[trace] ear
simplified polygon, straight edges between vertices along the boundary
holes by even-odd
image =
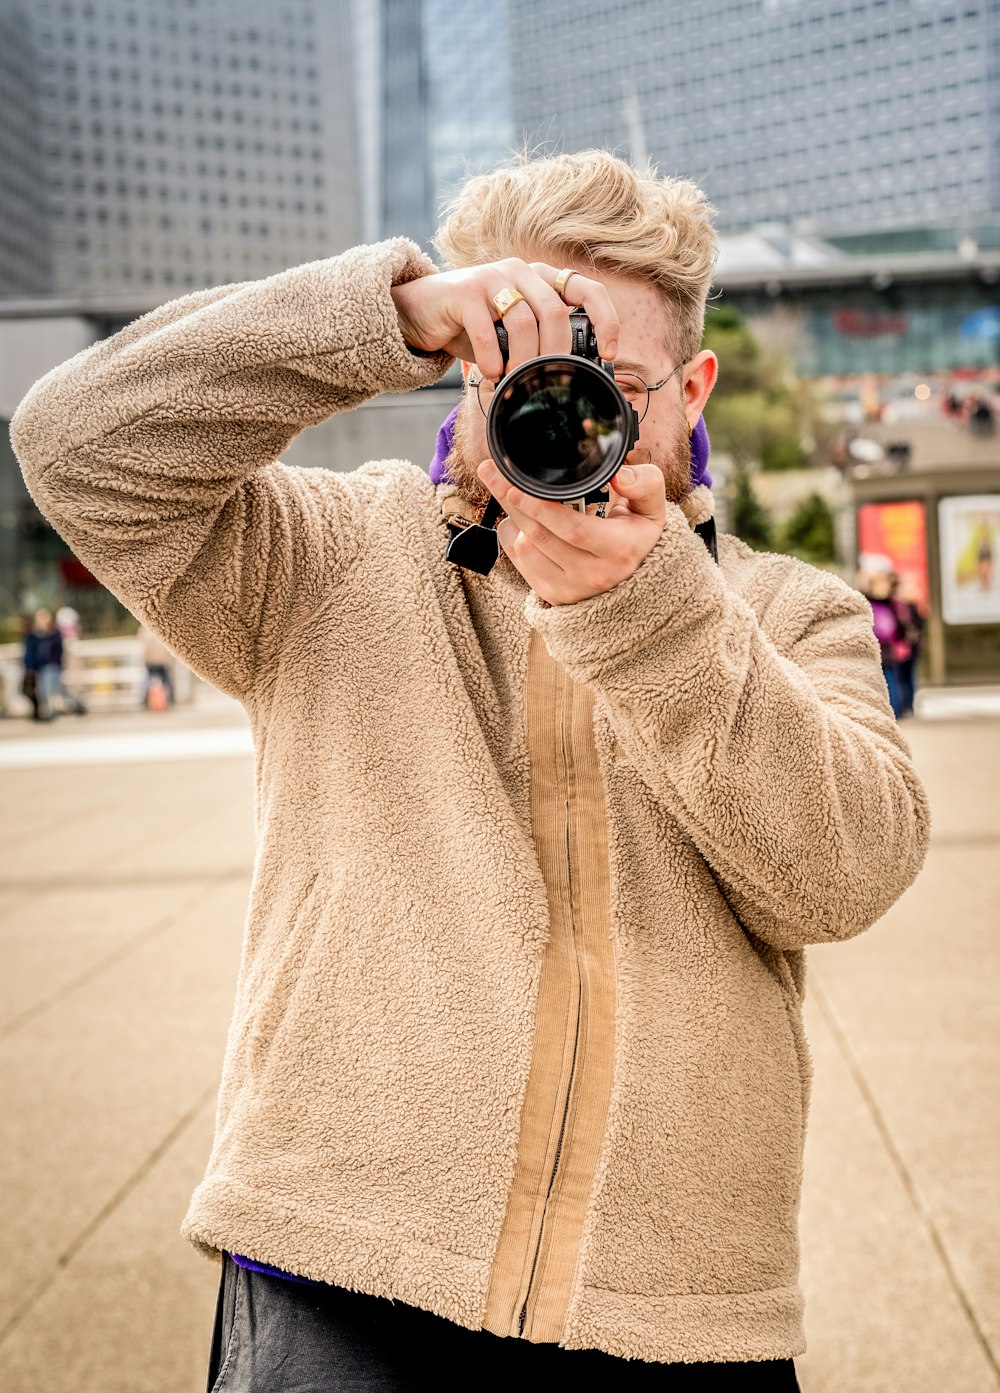
[[[683,390],[686,416],[692,430],[701,415],[718,377],[718,362],[715,354],[710,350],[702,350],[690,360],[685,369]]]
[[[470,373],[472,368],[472,364],[461,359],[461,368],[464,382],[467,382]]]

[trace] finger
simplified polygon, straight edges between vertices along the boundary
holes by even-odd
[[[569,322],[569,308],[553,288],[551,282],[540,275],[534,267],[517,258],[510,258],[497,264],[507,278],[507,283],[517,289],[530,308],[534,321],[538,344],[534,354],[569,354],[572,346],[572,334]],[[522,311],[519,304],[509,315]]]
[[[609,499],[606,511],[606,517],[615,517],[625,515],[630,511],[627,500],[614,489],[614,477],[608,485]],[[652,463],[651,454],[648,448],[641,446],[636,446],[626,457],[624,464],[634,466],[640,464]]]
[[[496,382],[504,372],[503,358],[494,324],[495,311],[492,305],[487,305],[482,296],[477,293],[463,309],[463,321],[473,359],[482,376]]]
[[[503,550],[534,589],[539,582],[552,591],[565,584],[566,572],[522,533],[512,519],[508,518],[499,524],[496,530]]]
[[[594,554],[563,538],[537,517],[507,501],[504,505],[507,516],[516,527],[525,541],[565,571],[578,566],[583,559],[597,560]],[[570,512],[563,505],[556,503],[552,505],[557,512]]]
[[[630,511],[664,522],[666,518],[666,498],[664,477],[659,468],[651,463],[622,467],[613,478],[614,491],[627,500]]]
[[[539,351],[543,354],[569,355],[572,348],[572,332],[569,321],[570,307],[553,289],[551,269],[542,263],[533,263],[525,268],[519,287],[530,303],[539,327]],[[538,271],[542,267],[550,273],[548,280]]]
[[[539,355],[539,328],[532,308],[526,299],[513,306],[502,318],[508,337],[508,351],[507,370],[510,371],[529,359]],[[495,307],[492,308],[496,318]]]
[[[482,481],[490,490],[507,513],[518,522],[518,526],[564,564],[574,555],[577,562],[582,552],[604,559],[619,539],[608,537],[605,518],[582,514],[555,501],[539,499],[509,484],[492,460],[482,461],[477,471]]]
[[[600,281],[576,271],[567,282],[562,297],[566,305],[583,307],[591,321],[597,338],[599,352],[602,359],[612,360],[617,356],[620,331],[620,320],[605,286]],[[558,270],[542,263],[533,263],[534,267],[550,286],[554,286]]]

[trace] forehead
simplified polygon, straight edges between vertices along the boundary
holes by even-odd
[[[662,369],[671,367],[669,346],[674,337],[673,328],[667,306],[657,289],[649,281],[604,272],[597,277],[604,284],[620,320],[621,326],[619,361],[639,368]]]

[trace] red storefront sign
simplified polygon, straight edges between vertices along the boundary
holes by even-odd
[[[925,506],[920,500],[861,504],[857,516],[859,554],[871,554],[887,557],[898,576],[912,578],[922,607],[926,609],[929,599]]]

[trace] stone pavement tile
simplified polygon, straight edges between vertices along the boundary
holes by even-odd
[[[997,796],[997,780],[1000,775],[1000,720],[951,723],[926,723],[907,721],[902,728],[931,801],[934,840],[963,836],[979,840],[986,834],[1000,834],[1000,800]]]
[[[185,877],[206,876],[245,878],[248,893],[254,857],[254,833],[252,815],[252,790],[249,773],[244,771],[245,779],[230,777],[221,784],[218,780],[210,793],[201,798],[201,806],[190,808],[174,827],[165,829],[157,836],[134,842],[115,859],[116,874],[140,883],[145,877],[181,874]]]
[[[243,883],[217,886],[164,933],[156,935],[60,1000],[57,1009],[45,1010],[0,1043],[0,1068],[6,1081],[4,1127],[10,1134],[2,1151],[0,1185],[6,1203],[0,1214],[0,1251],[18,1253],[18,1263],[0,1265],[0,1312],[10,1318],[31,1304],[58,1261],[98,1219],[218,1075],[234,991],[246,895]]]
[[[37,894],[26,903],[18,896],[19,911],[4,920],[0,900],[0,959],[4,963],[0,983],[0,1036],[9,1033],[13,1023],[60,997],[85,974],[93,973],[152,934],[165,930],[206,892],[204,882],[134,886],[114,892],[104,885],[92,886],[79,885]]]
[[[45,788],[52,810],[61,810],[64,790],[72,789],[73,816],[54,818],[49,830],[20,842],[14,855],[3,857],[2,876],[4,887],[35,890],[40,882],[114,864],[130,849],[198,823],[204,823],[227,804],[226,790],[244,787],[241,779],[231,782],[219,761],[193,761],[178,765],[156,766],[156,777],[145,767],[82,768],[4,772],[4,801],[17,801],[34,780]],[[92,803],[86,804],[79,790],[92,790]]]
[[[71,783],[63,779],[46,779],[43,785],[31,776],[38,771],[3,770],[1,777],[5,792],[0,802],[0,844],[4,848],[2,871],[11,865],[14,850],[28,842],[44,838],[61,825],[82,815],[91,815],[112,805],[113,799],[102,795],[90,781]]]
[[[23,904],[23,892],[7,890],[2,888],[2,880],[0,880],[0,923]]]
[[[1000,1383],[893,1161],[813,992],[807,996],[806,1018],[816,1069],[807,1148],[802,1216],[803,1264],[808,1352],[796,1361],[803,1393],[997,1393]]]
[[[51,1281],[0,1347],[0,1385],[6,1393],[201,1393],[205,1385],[220,1268],[195,1252],[177,1232],[192,1192],[201,1177],[211,1142],[214,1102],[214,1093],[162,1151],[108,1216],[51,1276]]]
[[[1000,1014],[995,986],[1000,974],[1000,880],[993,848],[935,847],[918,882],[877,926],[854,942],[810,951],[810,967],[867,1088],[898,1158],[945,1249],[957,1281],[1000,1363],[1000,1049]]]
[[[6,845],[0,873],[0,958],[5,966],[0,981],[0,1028],[55,995],[110,954],[120,951],[128,940],[155,931],[176,908],[203,893],[197,881],[231,880],[249,887],[253,856],[251,775],[222,762],[214,771],[202,765],[141,770],[116,767],[101,772],[103,806],[99,816],[90,814],[80,793],[91,785],[91,770],[60,770],[59,819],[42,834],[31,837],[31,848]],[[20,791],[14,780],[4,785],[5,807],[16,801]],[[35,847],[43,847],[46,872],[31,863]],[[151,776],[155,780],[152,800],[147,793]]]

